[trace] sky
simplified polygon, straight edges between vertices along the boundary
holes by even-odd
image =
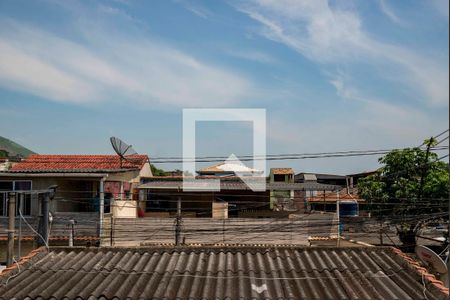
[[[168,1],[55,1],[0,0],[0,134],[42,154],[113,154],[108,137],[116,136],[133,145],[134,149],[153,158],[182,155],[182,113],[184,108],[262,108],[266,110],[267,154],[305,153],[396,148],[418,146],[424,139],[448,129],[449,89],[449,0],[390,1],[386,0],[358,1],[293,0],[205,1],[178,0]],[[250,122],[198,122],[196,129],[196,155],[204,156],[248,155],[252,153],[252,127]],[[378,166],[377,157],[335,158],[269,162],[267,167],[292,167],[297,172],[315,172],[345,174],[374,169]],[[176,164],[157,164],[167,170],[182,167]]]

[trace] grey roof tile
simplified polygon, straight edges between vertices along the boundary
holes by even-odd
[[[245,247],[245,248],[95,248],[88,249],[74,248],[65,249],[55,248],[34,257],[27,266],[13,278],[9,280],[8,286],[0,285],[0,299],[16,298],[21,299],[177,299],[416,299],[424,298],[422,278],[405,266],[405,260],[389,248],[306,248],[294,247],[272,248]],[[426,293],[427,299],[446,299],[446,295],[440,290],[428,286]],[[2,284],[7,279],[1,276]]]

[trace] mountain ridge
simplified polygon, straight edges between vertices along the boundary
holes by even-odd
[[[10,157],[11,156],[17,156],[17,155],[21,156],[26,157],[31,154],[36,154],[33,151],[9,139],[2,136],[0,136],[0,155],[1,157],[3,151],[7,151]]]

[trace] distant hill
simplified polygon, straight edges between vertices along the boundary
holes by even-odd
[[[9,156],[14,156],[19,155],[25,157],[26,157],[31,154],[34,154],[34,152],[10,140],[1,136],[0,137],[0,151],[2,150],[6,150],[9,154]]]

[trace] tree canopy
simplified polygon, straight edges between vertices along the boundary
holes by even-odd
[[[437,154],[418,148],[407,148],[409,149],[394,150],[379,159],[381,167],[376,174],[369,176],[358,181],[358,194],[367,201],[369,210],[371,214],[392,222],[396,224],[399,237],[403,244],[413,248],[415,244],[415,236],[422,223],[435,213],[448,212],[449,186],[449,167],[447,163],[439,160]],[[434,141],[425,141],[430,147]]]
[[[152,164],[150,165],[153,176],[166,176],[166,172],[162,169],[157,168],[157,167]]]
[[[378,160],[382,166],[377,173],[360,180],[358,183],[358,191],[361,197],[367,200],[369,204],[374,203],[370,208],[375,215],[401,214],[414,215],[439,211],[443,211],[447,209],[449,193],[449,179],[448,164],[438,160],[437,154],[432,152],[427,154],[426,151],[419,148],[408,148],[410,149],[394,150]]]

